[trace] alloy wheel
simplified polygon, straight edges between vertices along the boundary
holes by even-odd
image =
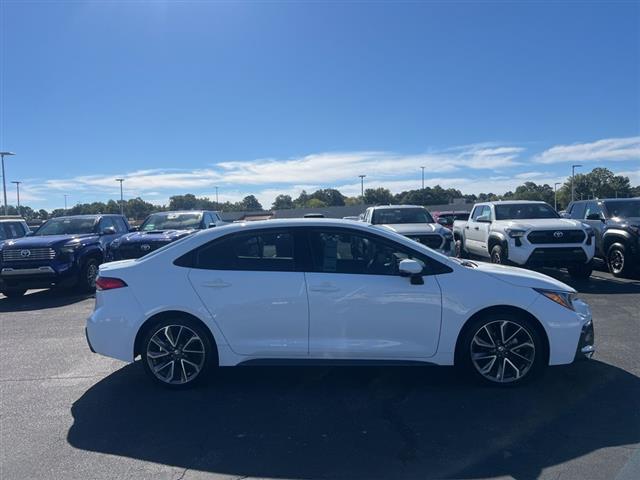
[[[522,379],[529,371],[534,363],[536,350],[532,336],[525,327],[515,322],[504,320],[488,322],[478,329],[472,339],[470,349],[470,357],[475,368],[484,378],[497,383],[509,383]]]
[[[98,274],[99,267],[94,263],[92,262],[87,266],[86,273],[86,279],[87,285],[91,288],[95,288],[96,284],[96,281]]]
[[[620,274],[624,269],[624,265],[625,261],[623,253],[619,249],[615,248],[617,249],[613,249],[609,255],[609,263],[612,273],[616,274]]]
[[[205,348],[202,340],[195,331],[185,325],[166,325],[157,330],[150,339],[147,346],[146,359],[153,375],[162,382],[173,385],[180,385],[188,383],[195,379],[201,371],[205,362]]]

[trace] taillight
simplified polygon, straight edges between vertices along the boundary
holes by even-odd
[[[96,289],[100,291],[105,290],[109,290],[125,287],[128,285],[122,280],[117,278],[107,277],[98,277],[96,280]]]

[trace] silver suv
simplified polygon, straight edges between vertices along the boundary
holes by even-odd
[[[455,256],[455,245],[452,232],[436,222],[428,211],[423,206],[407,205],[386,205],[367,208],[364,214],[363,221],[398,233],[414,240],[430,248],[448,256]]]

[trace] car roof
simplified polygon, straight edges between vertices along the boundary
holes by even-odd
[[[408,205],[402,204],[404,205],[378,205],[370,208],[379,209],[397,209],[412,208],[416,208],[425,209],[425,207],[417,205]]]
[[[547,204],[546,202],[542,201],[520,200],[504,200],[500,201],[477,202],[476,205],[501,205],[522,204]]]

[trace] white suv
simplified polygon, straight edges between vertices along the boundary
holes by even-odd
[[[148,375],[161,385],[180,389],[197,381],[216,367],[273,363],[300,364],[305,362],[411,364],[455,365],[489,384],[519,383],[536,375],[548,365],[566,364],[593,355],[593,327],[589,306],[574,297],[574,289],[543,274],[526,270],[449,258],[401,235],[360,222],[323,219],[296,219],[241,223],[204,230],[180,239],[137,260],[125,260],[101,265],[97,286],[95,309],[87,323],[87,337],[91,350],[129,362],[139,356]]]
[[[595,251],[594,230],[588,225],[576,220],[561,218],[553,208],[544,202],[530,201],[500,201],[475,204],[468,221],[454,221],[454,234],[459,255],[469,254],[490,259],[492,263],[507,264],[528,267],[545,266],[566,267],[570,275],[577,278],[588,278],[592,271],[592,261]]]
[[[414,240],[447,256],[455,256],[455,245],[452,232],[436,222],[428,211],[423,206],[407,205],[385,205],[367,208],[363,217],[363,221],[398,233]]]

